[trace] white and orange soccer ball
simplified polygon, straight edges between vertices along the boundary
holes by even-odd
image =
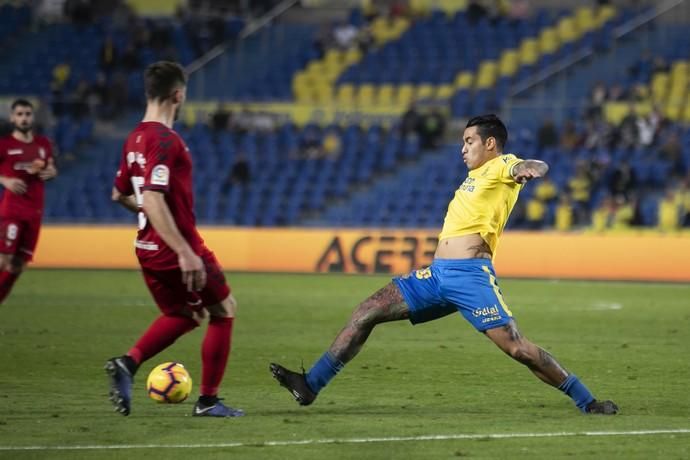
[[[181,363],[175,362],[166,362],[155,367],[150,373],[148,377],[146,386],[149,397],[154,400],[161,403],[179,403],[187,399],[192,390],[192,380],[187,370]]]

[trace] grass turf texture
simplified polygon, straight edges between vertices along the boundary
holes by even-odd
[[[229,458],[446,458],[690,458],[690,434],[492,439],[421,440],[279,446],[260,446],[263,442],[437,435],[648,430],[690,428],[690,398],[687,393],[690,316],[690,286],[679,285],[502,280],[501,287],[523,333],[549,351],[588,385],[598,397],[616,400],[623,412],[615,417],[583,416],[566,396],[538,381],[527,369],[509,359],[457,314],[414,328],[406,322],[379,325],[358,357],[324,390],[313,406],[302,408],[270,376],[267,365],[273,360],[297,370],[303,358],[306,368],[328,347],[356,304],[389,280],[384,276],[230,274],[229,279],[240,304],[230,363],[221,391],[226,403],[245,409],[248,415],[240,419],[191,418],[190,414],[200,383],[200,344],[205,328],[199,328],[141,367],[135,385],[132,415],[125,418],[111,411],[103,365],[106,359],[126,351],[157,314],[139,273],[126,271],[70,271],[27,270],[8,301],[0,307],[0,458]],[[145,395],[145,377],[156,364],[174,360],[184,363],[194,379],[194,395],[182,405],[159,405]],[[240,447],[9,451],[6,446],[168,445],[242,443]]]

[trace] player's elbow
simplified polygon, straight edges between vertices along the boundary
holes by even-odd
[[[114,202],[120,202],[122,197],[122,194],[115,188],[113,188],[112,191],[111,196],[111,200]]]

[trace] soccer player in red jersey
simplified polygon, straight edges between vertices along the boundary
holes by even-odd
[[[150,65],[145,72],[146,112],[142,121],[130,134],[125,143],[112,194],[112,199],[138,215],[139,230],[135,244],[136,252],[146,284],[162,314],[153,322],[136,343],[125,355],[108,360],[105,367],[110,379],[110,398],[118,412],[128,416],[131,406],[131,389],[134,375],[141,364],[174,343],[177,338],[199,326],[207,312],[210,317],[202,348],[202,374],[199,398],[193,409],[192,416],[234,417],[244,415],[244,411],[225,406],[216,395],[224,374],[230,350],[233,321],[237,305],[214,254],[206,247],[195,226],[195,216],[193,211],[192,164],[189,149],[172,127],[186,96],[186,76],[182,67],[175,62],[162,61]]]
[[[34,114],[32,102],[22,99],[16,99],[11,106],[10,120],[14,127],[13,132],[9,135],[0,139],[0,183],[5,188],[0,205],[0,234],[3,241],[0,245],[0,304],[4,301],[27,263],[31,261],[38,241],[44,204],[44,182],[55,177],[58,173],[54,163],[51,142],[45,137],[33,133]]]

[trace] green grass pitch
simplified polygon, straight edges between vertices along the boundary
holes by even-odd
[[[240,419],[191,418],[192,400],[178,405],[157,405],[145,395],[145,376],[154,365],[170,360],[183,361],[193,376],[196,397],[200,375],[200,343],[205,329],[197,329],[143,366],[137,377],[132,415],[125,418],[111,410],[103,366],[105,359],[125,352],[157,314],[139,273],[127,271],[58,271],[30,269],[23,275],[8,301],[0,309],[0,458],[102,459],[115,458],[367,459],[380,458],[540,458],[673,459],[690,458],[690,365],[690,285],[502,280],[501,287],[524,335],[550,351],[560,362],[577,375],[600,397],[617,401],[622,412],[614,417],[580,415],[568,398],[537,380],[529,371],[505,356],[458,315],[414,327],[405,321],[381,325],[373,333],[361,354],[324,390],[314,405],[303,409],[269,376],[268,363],[275,360],[295,370],[303,361],[306,368],[327,348],[357,303],[389,280],[385,276],[228,274],[239,304],[231,359],[221,392],[227,403],[247,410],[247,416]],[[560,433],[617,432],[606,435],[545,436]],[[635,431],[683,429],[678,433],[640,434]],[[59,450],[54,447],[92,446],[97,448]],[[491,436],[519,433],[511,439]],[[30,445],[34,450],[7,450]]]

